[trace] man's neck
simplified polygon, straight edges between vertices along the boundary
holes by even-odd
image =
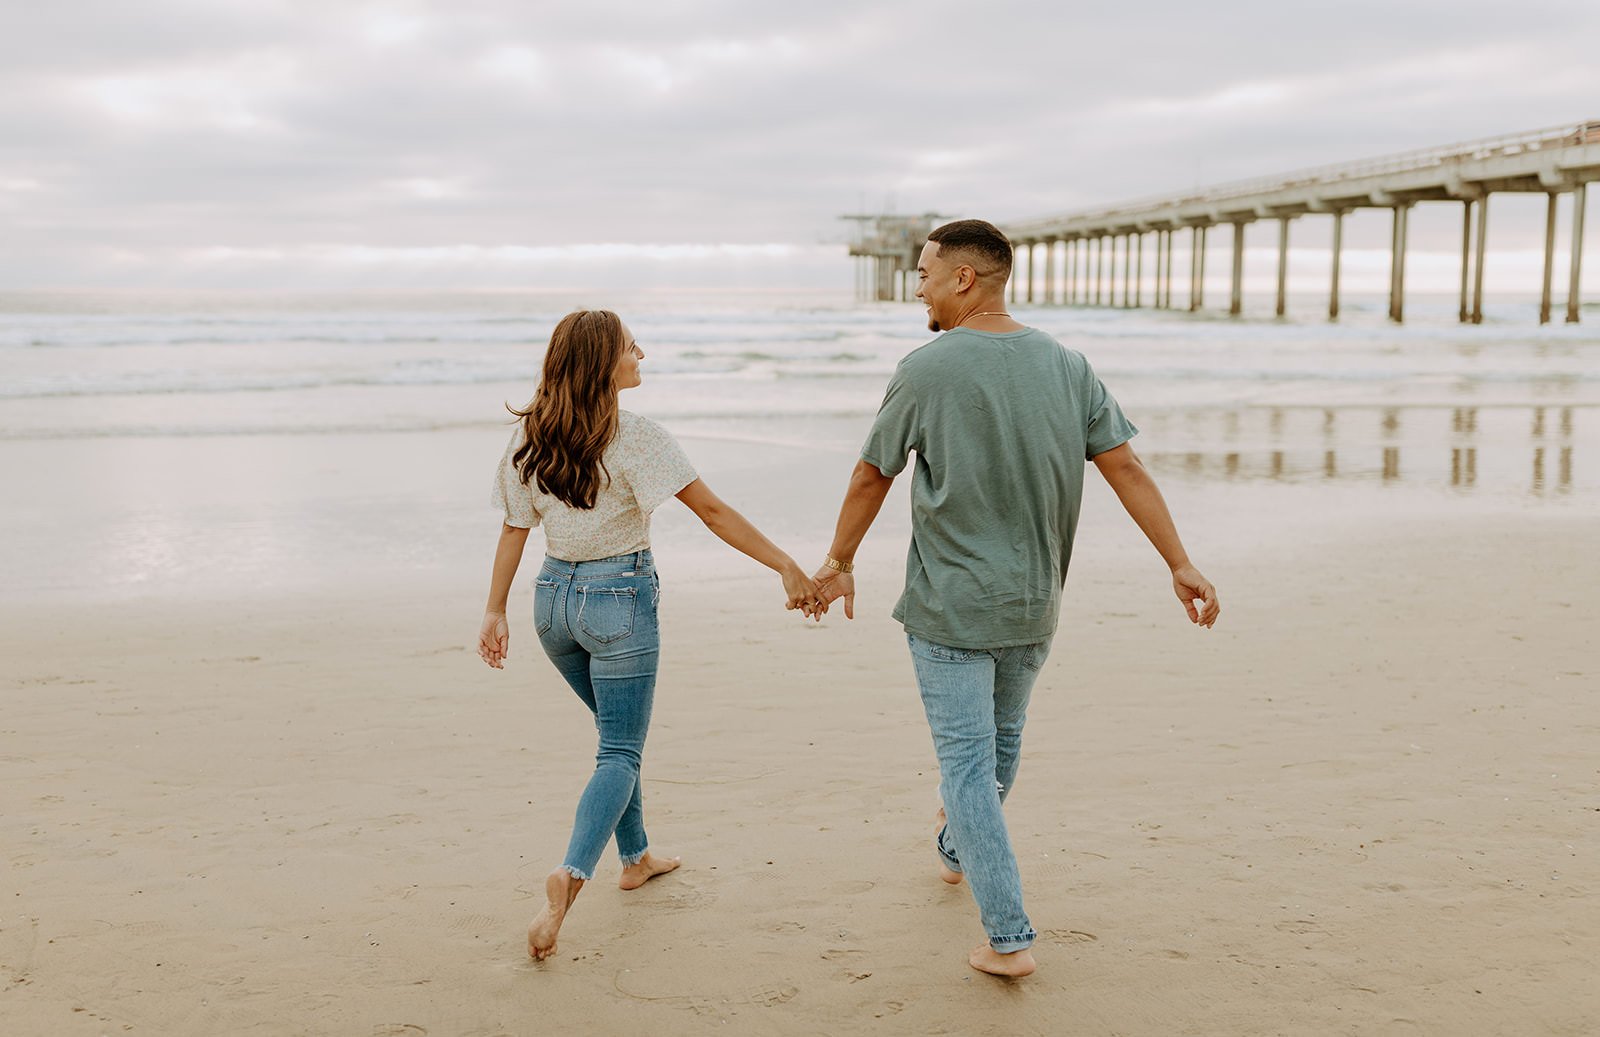
[[[1014,319],[1010,314],[1003,296],[996,296],[973,302],[952,326],[952,330],[957,327],[964,327],[973,330],[993,332],[1006,332],[1020,330],[1025,326]]]

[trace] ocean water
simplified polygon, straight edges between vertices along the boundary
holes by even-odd
[[[1016,306],[1016,314],[1085,354],[1143,431],[1138,447],[1155,468],[1178,478],[1401,484],[1538,499],[1589,499],[1600,490],[1600,308],[1585,308],[1586,324],[1537,326],[1527,300],[1493,305],[1483,326],[1458,325],[1452,299],[1413,300],[1403,328],[1385,320],[1383,300],[1356,298],[1336,325],[1320,318],[1321,300],[1291,300],[1292,319],[1064,307]],[[532,391],[545,338],[557,319],[583,299],[525,294],[251,296],[0,294],[0,441],[387,433],[494,426],[508,419],[503,405],[524,403]],[[643,296],[604,300],[627,319],[646,354],[645,383],[623,402],[689,435],[848,449],[857,444],[898,359],[929,338],[920,305],[778,295]]]

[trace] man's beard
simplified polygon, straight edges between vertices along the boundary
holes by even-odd
[[[940,332],[943,330],[937,318],[930,317],[928,323],[928,329],[933,332]]]

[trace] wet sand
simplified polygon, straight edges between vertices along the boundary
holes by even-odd
[[[1018,786],[1007,808],[1039,941],[1039,973],[1015,984],[972,973],[964,954],[981,936],[968,891],[941,883],[928,842],[936,773],[900,630],[886,615],[899,586],[907,518],[901,485],[863,551],[859,619],[806,626],[777,607],[778,583],[716,543],[680,508],[657,520],[666,652],[644,773],[653,849],[685,856],[682,870],[625,894],[612,856],[577,902],[550,963],[529,962],[524,937],[592,760],[592,725],[534,646],[525,593],[514,597],[512,655],[504,672],[489,671],[471,653],[496,525],[482,503],[500,432],[170,440],[125,443],[119,518],[71,473],[87,447],[75,441],[0,443],[0,462],[38,491],[5,522],[9,556],[31,582],[0,593],[0,788],[0,1011],[16,1034],[486,1034],[632,1032],[645,1027],[749,1033],[1592,1033],[1600,1019],[1590,972],[1600,953],[1597,768],[1591,591],[1600,579],[1594,503],[1460,494],[1370,482],[1228,480],[1224,453],[1211,451],[1189,476],[1178,453],[1162,474],[1195,560],[1221,587],[1226,612],[1214,632],[1187,626],[1156,558],[1093,475],[1060,634],[1035,694]],[[805,558],[823,549],[851,456],[689,438],[685,443],[714,487]]]

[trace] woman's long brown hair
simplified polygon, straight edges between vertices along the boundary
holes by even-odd
[[[618,391],[613,377],[626,347],[621,320],[610,310],[580,310],[565,316],[553,330],[544,359],[542,378],[533,398],[525,411],[507,407],[522,420],[527,442],[512,456],[523,484],[535,483],[540,490],[577,509],[593,509],[604,476],[608,484],[611,479],[601,457],[616,434],[618,422]]]

